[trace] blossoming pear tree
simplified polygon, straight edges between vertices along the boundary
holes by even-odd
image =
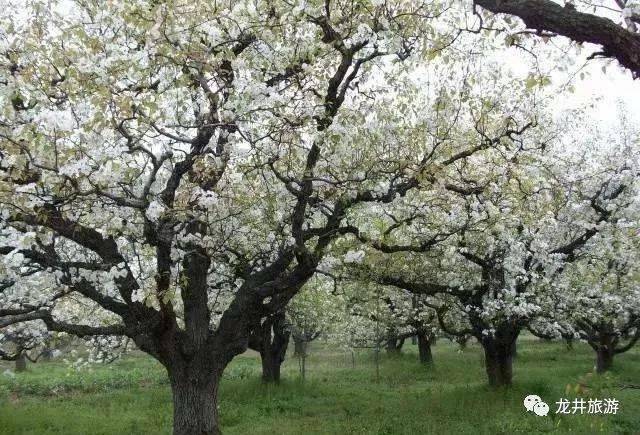
[[[383,2],[261,2],[52,0],[17,4],[2,11],[0,90],[0,248],[3,268],[0,328],[26,322],[80,337],[126,336],[165,367],[173,390],[174,434],[219,434],[217,391],[222,372],[233,357],[247,349],[252,331],[279,312],[313,275],[331,242],[346,231],[342,225],[349,210],[363,203],[388,203],[425,183],[436,182],[438,173],[428,172],[434,147],[449,149],[446,128],[456,116],[449,108],[424,112],[425,102],[432,107],[435,93],[415,87],[413,73],[431,62],[445,72],[451,68],[436,58],[451,44],[460,33],[435,20],[447,11],[444,2],[387,1]],[[446,165],[464,161],[484,146],[472,144],[441,163]],[[458,75],[440,75],[438,89],[454,82]]]
[[[36,362],[45,352],[41,345],[49,339],[49,332],[44,328],[35,328],[27,324],[16,324],[4,329],[0,333],[0,360],[9,361],[15,361],[15,372],[21,372],[27,370],[27,361]]]
[[[554,291],[555,282],[568,264],[575,262],[582,252],[605,235],[610,226],[638,208],[635,200],[637,165],[627,159],[628,150],[613,147],[598,154],[584,143],[576,155],[560,152],[568,145],[565,140],[553,139],[533,147],[539,137],[531,136],[518,146],[497,155],[476,154],[477,166],[460,168],[459,176],[484,187],[476,193],[458,197],[424,196],[403,210],[395,203],[385,208],[387,230],[382,231],[356,224],[353,233],[368,249],[364,270],[378,283],[394,286],[421,295],[442,295],[444,299],[436,310],[445,333],[474,335],[483,346],[489,383],[495,387],[512,383],[512,365],[516,341],[521,331],[535,320],[550,315],[542,309],[550,306],[545,301],[545,292]],[[454,331],[443,320],[447,317],[465,317],[467,325]],[[428,195],[428,189],[414,193]]]
[[[536,323],[536,331],[541,331],[549,337],[563,336],[569,333],[587,342],[595,351],[595,370],[599,373],[605,372],[612,367],[615,355],[621,354],[632,348],[640,339],[640,277],[638,269],[638,249],[640,224],[637,220],[638,212],[637,208],[621,218],[581,255],[579,259],[568,267],[554,284],[554,291],[547,293],[547,298],[554,308],[554,316],[541,316]]]

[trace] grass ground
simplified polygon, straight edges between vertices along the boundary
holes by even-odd
[[[493,391],[486,387],[481,351],[475,344],[460,354],[452,343],[442,339],[434,348],[435,367],[429,368],[418,365],[415,346],[406,345],[400,358],[382,358],[378,380],[370,352],[358,353],[353,368],[350,354],[316,345],[307,363],[308,375],[304,383],[299,380],[297,361],[289,359],[284,365],[283,382],[280,386],[265,386],[259,382],[260,366],[257,356],[249,354],[236,358],[227,370],[221,387],[219,405],[224,434],[511,434],[515,433],[640,434],[640,389],[621,387],[640,382],[640,348],[619,356],[611,374],[602,377],[590,375],[593,356],[589,348],[581,344],[568,352],[563,345],[530,339],[519,341],[519,354],[515,364],[515,385],[507,390]],[[171,397],[165,374],[158,364],[145,356],[128,358],[108,366],[96,366],[78,371],[61,362],[41,363],[30,366],[30,371],[13,378],[0,374],[0,434],[92,434],[169,434],[171,425]],[[555,402],[561,398],[573,399],[578,396],[599,398],[612,397],[620,401],[620,411],[615,415],[555,415]],[[527,394],[538,394],[551,406],[549,417],[539,417],[525,412],[522,402]]]

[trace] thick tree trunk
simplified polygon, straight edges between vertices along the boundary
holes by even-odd
[[[26,371],[27,367],[27,359],[25,354],[22,350],[15,361],[15,372],[22,372]]]
[[[430,337],[426,334],[422,333],[418,333],[417,335],[419,354],[419,359],[421,363],[426,364],[432,364],[433,362]]]
[[[485,357],[485,363],[488,380],[490,386],[495,387],[507,386],[511,385],[513,376],[513,371],[512,367],[515,348],[515,338],[512,342],[499,340],[492,337],[484,337],[481,342],[484,349]]]
[[[220,429],[217,408],[217,394],[221,371],[216,371],[211,367],[204,365],[199,365],[194,367],[184,366],[169,370],[173,398],[174,414],[174,420],[173,425],[174,435],[220,435]]]

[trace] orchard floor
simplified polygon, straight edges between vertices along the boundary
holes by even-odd
[[[350,354],[316,343],[307,362],[307,382],[300,382],[297,361],[289,358],[284,366],[282,385],[266,386],[259,382],[260,366],[257,355],[248,353],[235,359],[226,371],[220,394],[219,405],[223,432],[227,434],[509,434],[517,433],[640,434],[640,352],[638,348],[617,357],[614,370],[607,376],[590,376],[594,356],[587,346],[578,343],[571,352],[560,343],[547,343],[526,337],[519,341],[519,354],[514,366],[515,382],[511,389],[492,391],[486,386],[480,348],[473,344],[461,354],[448,340],[440,340],[433,350],[435,366],[431,368],[418,365],[415,345],[405,345],[402,356],[395,358],[382,357],[378,379],[371,352],[363,351],[356,355],[354,368]],[[97,366],[76,370],[61,362],[31,364],[28,372],[11,377],[1,374],[10,364],[0,365],[0,434],[91,434],[171,434],[171,397],[165,374],[158,364],[144,356],[133,356],[107,366]],[[614,398],[621,404],[617,415],[557,415],[555,402],[564,397],[571,400],[577,397]],[[548,417],[539,417],[525,411],[522,402],[527,394],[538,394],[552,408]]]

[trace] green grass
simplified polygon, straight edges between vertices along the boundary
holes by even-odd
[[[370,352],[359,352],[353,369],[350,355],[317,345],[308,361],[308,375],[305,384],[299,380],[297,361],[289,359],[285,364],[282,385],[266,386],[259,382],[260,367],[258,358],[250,353],[236,358],[227,370],[221,387],[219,405],[224,434],[510,434],[517,433],[640,434],[640,390],[620,387],[640,382],[640,353],[638,348],[619,356],[611,373],[603,377],[588,375],[592,367],[593,354],[586,346],[576,345],[575,351],[567,351],[562,344],[546,343],[526,338],[519,342],[519,354],[515,364],[515,385],[507,390],[492,391],[486,386],[481,351],[476,345],[461,353],[445,339],[434,347],[435,368],[418,365],[415,346],[407,345],[401,358],[382,358],[378,381]],[[131,357],[108,366],[96,366],[78,371],[58,362],[31,365],[29,372],[10,378],[0,374],[0,434],[169,434],[171,425],[171,397],[164,370],[148,357]],[[540,417],[525,412],[522,401],[527,394],[539,394],[550,406],[553,415],[560,397],[613,397],[621,401],[618,415],[579,415]],[[0,365],[0,372],[10,365]]]

